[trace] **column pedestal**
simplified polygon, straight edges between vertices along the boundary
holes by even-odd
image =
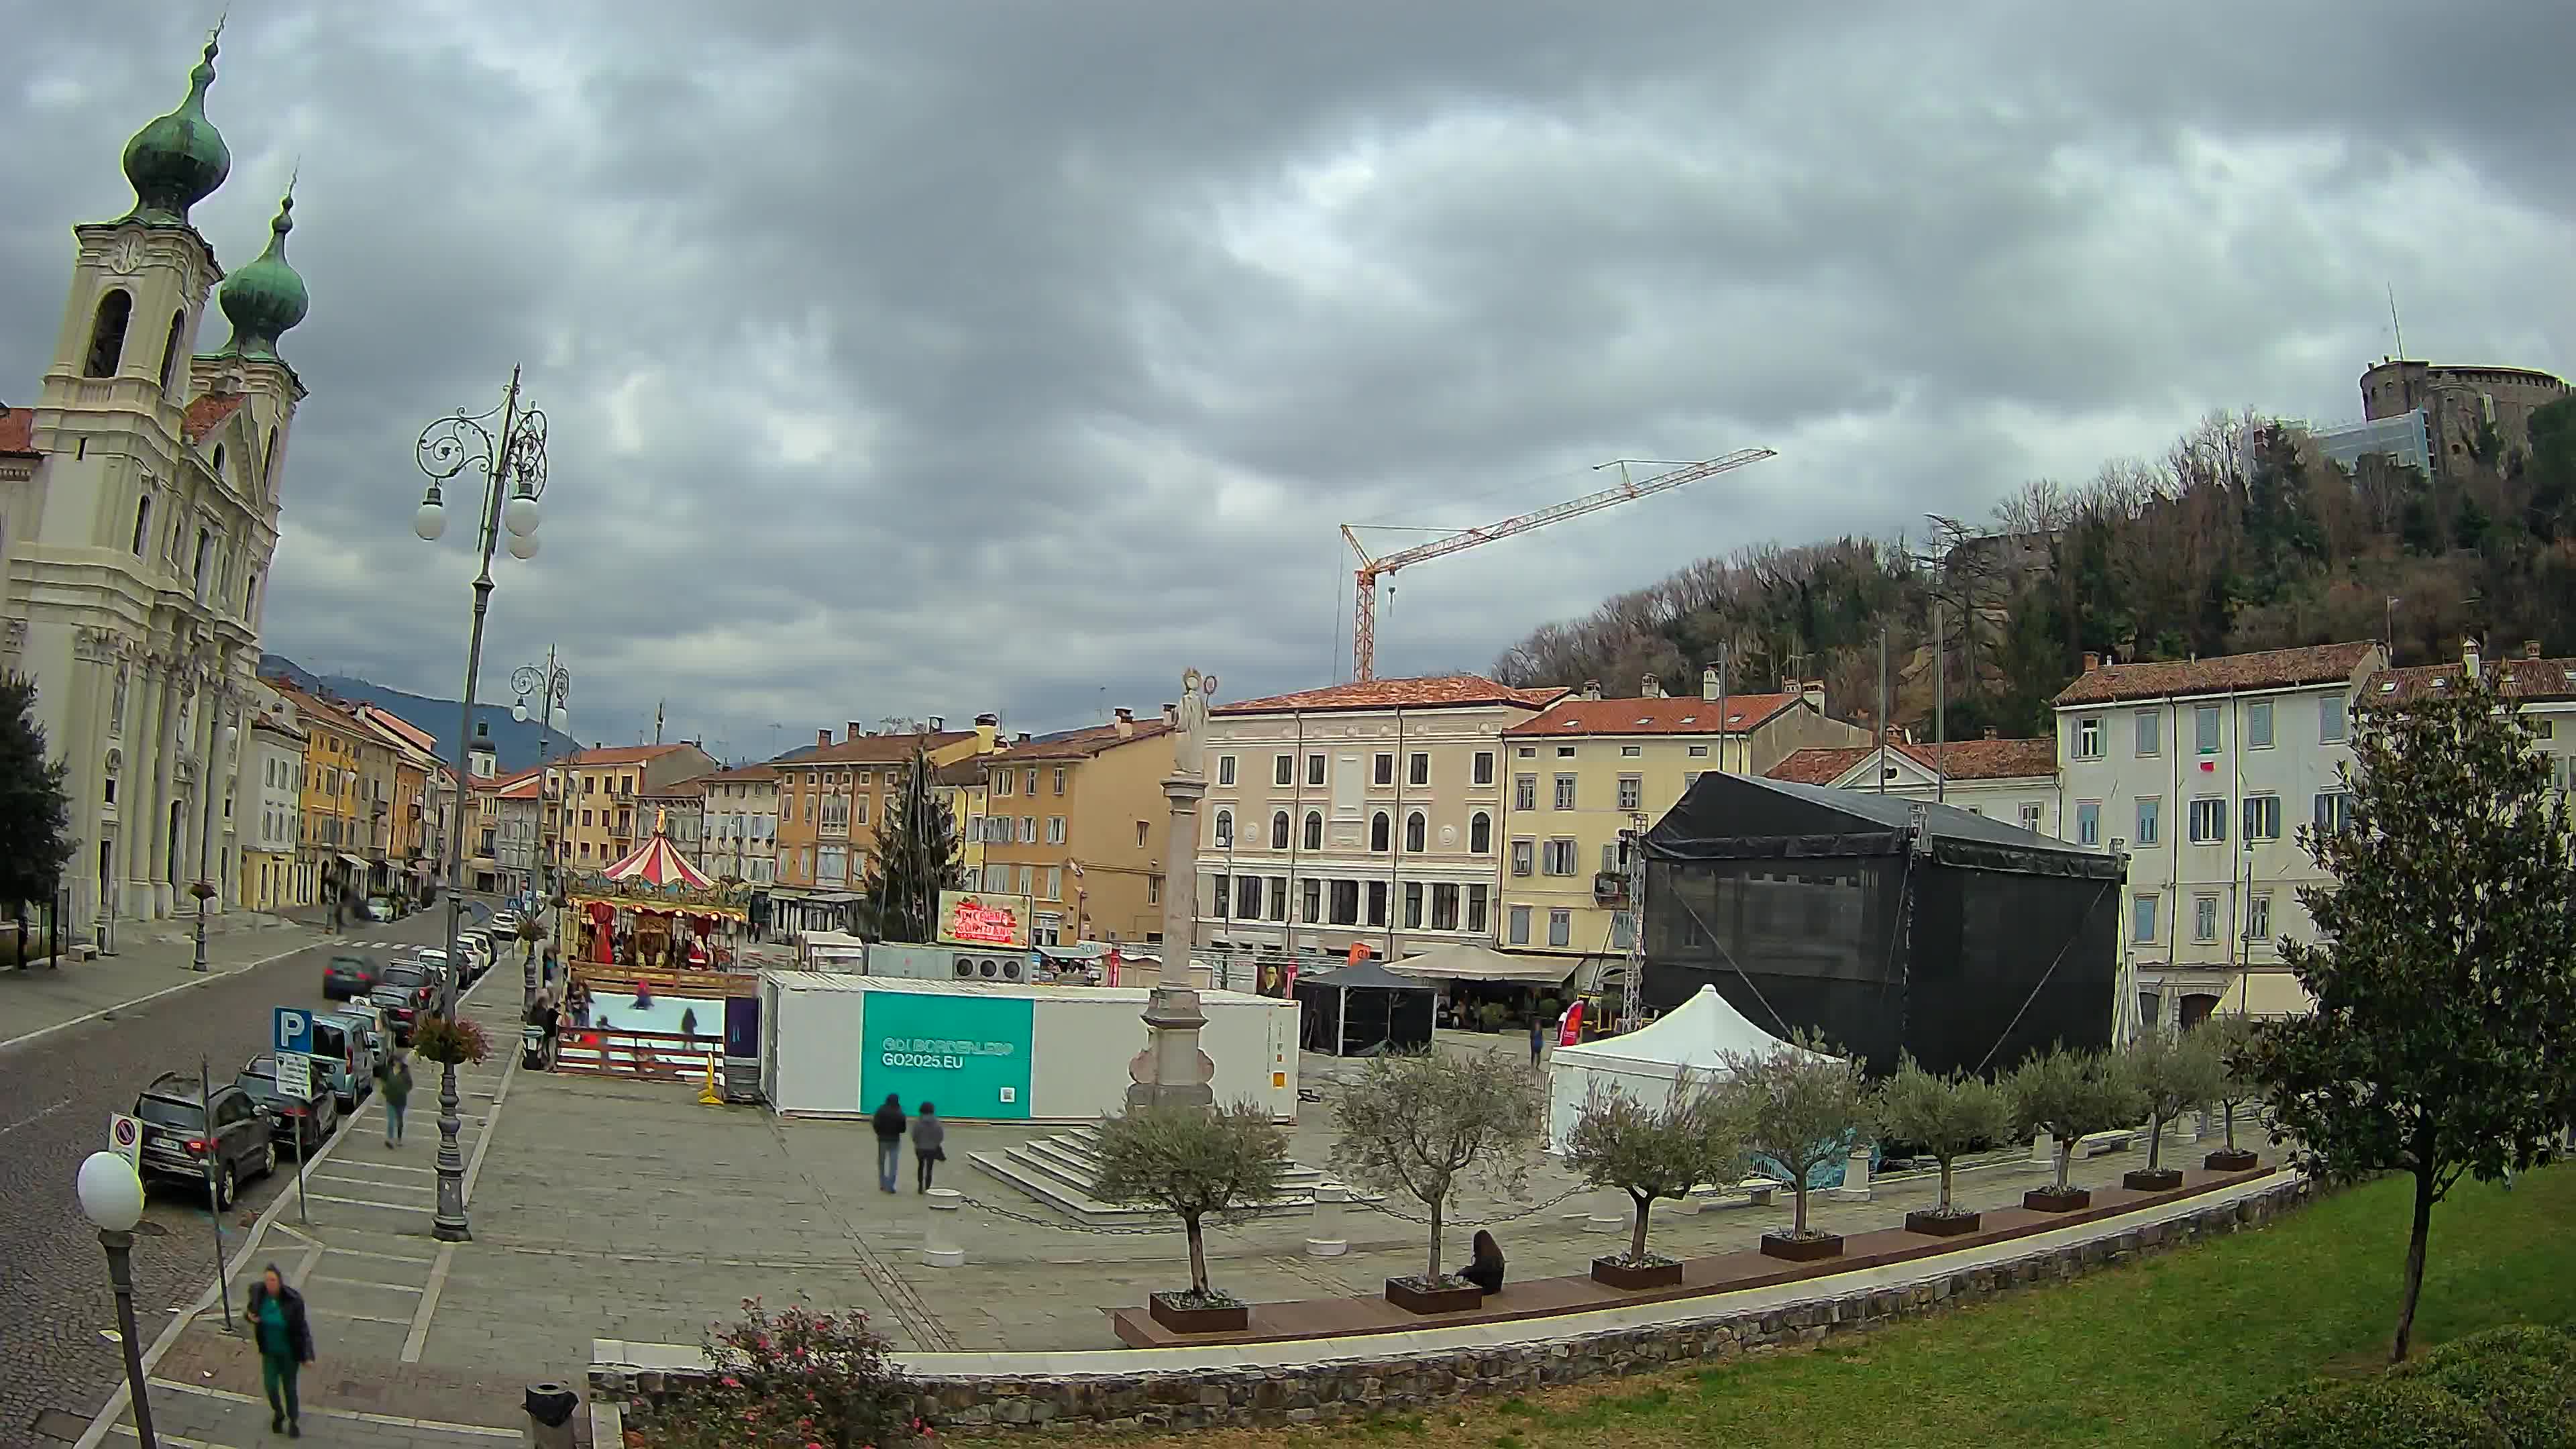
[[[1177,773],[1161,782],[1170,806],[1164,898],[1165,917],[1161,961],[1143,1018],[1149,1033],[1148,1046],[1131,1060],[1126,1105],[1208,1107],[1214,1104],[1213,1063],[1200,1048],[1199,1032],[1206,1022],[1190,980],[1195,930],[1196,883],[1195,878],[1198,804],[1207,791],[1206,781],[1195,772]]]

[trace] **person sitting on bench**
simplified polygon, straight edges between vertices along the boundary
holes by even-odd
[[[1488,1230],[1478,1230],[1473,1236],[1471,1261],[1459,1270],[1457,1276],[1475,1285],[1487,1294],[1498,1293],[1503,1286],[1505,1275],[1505,1261],[1497,1243]]]

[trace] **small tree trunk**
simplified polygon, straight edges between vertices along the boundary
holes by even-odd
[[[1936,1211],[1945,1216],[1952,1212],[1952,1195],[1954,1160],[1947,1155],[1939,1159],[1939,1198]]]
[[[2433,1177],[2428,1158],[2419,1155],[2409,1244],[2404,1273],[2401,1302],[2390,1355],[2391,1364],[2405,1362],[2409,1351],[2412,1328],[2419,1300],[2433,1204]]]
[[[1436,1199],[1428,1202],[1430,1222],[1429,1245],[1429,1264],[1425,1280],[1426,1287],[1438,1284],[1445,1276],[1442,1268],[1443,1224],[1443,1201]]]
[[[2234,1114],[2236,1103],[2234,1099],[2228,1099],[2222,1106],[2226,1149],[2232,1152],[2236,1150],[2236,1143],[2234,1135]]]
[[[1794,1208],[1793,1221],[1793,1234],[1802,1238],[1806,1233],[1808,1222],[1808,1197],[1807,1172],[1800,1170],[1795,1172],[1793,1187]]]
[[[2074,1137],[2070,1134],[2057,1148],[2058,1157],[2057,1174],[2054,1190],[2061,1193],[2071,1190],[2071,1167],[2076,1144]]]
[[[1203,1234],[1202,1217],[1193,1212],[1183,1218],[1188,1244],[1193,1290],[1203,1298],[1210,1292]]]
[[[2147,1170],[2154,1171],[2159,1168],[2162,1131],[2167,1119],[2159,1113],[2151,1113],[2150,1126],[2150,1139],[2148,1155]]]
[[[1652,1196],[1632,1193],[1635,1203],[1630,1257],[1632,1261],[1642,1260],[1645,1255]]]

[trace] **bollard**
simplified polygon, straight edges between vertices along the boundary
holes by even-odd
[[[1304,1250],[1308,1256],[1331,1257],[1346,1255],[1349,1250],[1345,1220],[1353,1191],[1343,1184],[1328,1181],[1319,1184],[1314,1193],[1315,1205]]]
[[[1874,1144],[1863,1142],[1855,1145],[1849,1154],[1843,1184],[1828,1191],[1827,1196],[1835,1201],[1868,1201],[1872,1199],[1871,1174]]]
[[[2042,1130],[2034,1135],[2029,1161],[2032,1165],[2044,1167],[2054,1172],[2057,1161],[2057,1144],[2052,1134]]]
[[[924,1266],[946,1268],[962,1267],[965,1255],[958,1240],[959,1213],[962,1207],[962,1193],[955,1189],[935,1187],[923,1195],[925,1200],[921,1261]]]
[[[529,1386],[525,1391],[524,1406],[528,1421],[524,1433],[524,1443],[531,1449],[572,1449],[575,1433],[571,1420],[579,1401],[575,1392],[560,1383],[542,1382]]]
[[[1595,1233],[1617,1233],[1631,1226],[1632,1205],[1623,1190],[1601,1188],[1588,1196],[1583,1231]]]

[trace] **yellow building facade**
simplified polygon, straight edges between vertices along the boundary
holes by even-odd
[[[989,892],[1026,895],[1032,899],[1032,938],[1038,944],[1071,945],[1078,941],[1142,942],[1160,936],[1169,805],[1160,783],[1173,772],[1174,756],[1170,723],[1160,718],[1142,722],[1122,708],[1113,723],[1016,742],[984,761],[989,777],[983,812],[965,819],[964,828],[983,836],[980,866],[971,878]]]
[[[684,743],[585,750],[547,765],[542,840],[557,869],[577,875],[597,871],[625,856],[650,834],[654,823],[637,798],[717,770],[718,762],[695,744]]]

